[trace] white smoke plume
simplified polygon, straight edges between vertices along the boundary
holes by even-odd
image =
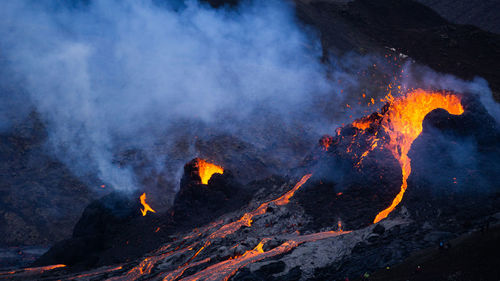
[[[5,3],[0,11],[0,54],[2,70],[7,68],[22,86],[19,96],[10,97],[1,103],[2,108],[17,108],[20,99],[26,98],[26,104],[33,105],[42,116],[48,128],[50,146],[58,157],[78,175],[84,177],[97,173],[99,179],[119,190],[134,191],[139,185],[131,169],[116,162],[115,153],[124,147],[144,149],[160,171],[167,161],[173,161],[176,166],[171,176],[175,178],[185,162],[196,155],[189,146],[186,155],[180,157],[171,151],[178,150],[178,139],[188,139],[188,143],[208,133],[228,133],[258,145],[265,146],[288,139],[304,138],[313,144],[322,133],[333,133],[337,126],[371,112],[378,104],[368,109],[350,101],[361,96],[361,89],[376,100],[386,93],[377,88],[370,91],[355,74],[379,64],[380,60],[362,56],[346,56],[327,66],[320,63],[322,52],[318,39],[303,30],[294,17],[294,8],[289,1],[248,1],[233,9],[216,9],[193,0],[185,1],[184,5],[160,5],[154,0],[134,1],[130,0],[82,1],[87,4],[64,5],[57,1],[18,0]],[[481,80],[474,83],[455,81],[453,77],[431,75],[418,81],[441,87],[450,86],[473,88],[481,92],[490,91]],[[151,149],[160,142],[173,148],[165,152]]]
[[[145,147],[160,140],[169,142],[168,135],[177,136],[180,122],[211,124],[235,132],[242,132],[239,122],[248,122],[248,117],[272,112],[274,117],[305,118],[312,115],[311,107],[316,97],[328,95],[330,99],[335,99],[336,87],[326,77],[325,67],[318,61],[321,51],[316,41],[308,37],[296,23],[293,14],[293,7],[281,1],[256,1],[244,4],[235,10],[223,9],[216,10],[196,1],[187,1],[184,7],[176,10],[147,1],[93,1],[77,7],[67,7],[55,1],[11,1],[4,4],[0,12],[0,28],[2,55],[10,69],[21,75],[23,87],[28,94],[29,100],[42,115],[48,125],[50,144],[60,159],[71,167],[76,174],[82,176],[97,170],[101,179],[121,190],[133,190],[137,184],[129,170],[113,162],[113,152],[118,145]]]

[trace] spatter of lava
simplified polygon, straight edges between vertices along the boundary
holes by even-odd
[[[156,211],[150,207],[150,205],[146,203],[146,193],[143,193],[140,197],[140,202],[144,209],[141,209],[141,212],[143,216],[147,216],[146,215],[148,211],[155,213]]]
[[[421,89],[416,89],[396,98],[389,94],[383,101],[387,102],[384,108],[385,112],[378,114],[376,121],[383,129],[388,138],[381,142],[377,135],[378,131],[370,138],[371,142],[370,147],[362,153],[356,165],[358,167],[366,156],[378,146],[382,149],[389,149],[401,166],[402,174],[402,184],[399,192],[393,200],[390,206],[378,213],[373,222],[376,223],[385,218],[390,214],[401,201],[407,188],[407,180],[411,172],[411,160],[408,156],[408,153],[414,140],[419,136],[423,129],[422,123],[426,115],[435,109],[441,108],[447,110],[450,114],[461,115],[464,111],[461,103],[461,99],[457,95],[446,92],[434,91],[429,91]],[[375,121],[370,115],[353,122],[352,126],[363,132],[371,127]],[[347,153],[351,152],[349,147]]]

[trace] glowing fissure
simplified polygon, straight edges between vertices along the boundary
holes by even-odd
[[[246,213],[238,220],[234,222],[225,225],[210,235],[210,238],[222,238],[237,231],[240,227],[244,226],[251,227],[253,217],[264,214],[266,210],[270,203],[273,203],[277,205],[284,205],[288,203],[290,199],[294,194],[313,174],[308,174],[303,176],[299,182],[289,191],[280,197],[271,201],[263,203],[256,209],[248,213]]]
[[[9,271],[4,272],[0,272],[0,276],[5,275],[17,274],[21,273],[25,273],[27,272],[35,274],[38,273],[42,273],[46,271],[52,270],[58,268],[66,267],[66,265],[62,264],[55,264],[57,265],[52,265],[39,267],[25,268]]]
[[[198,261],[193,261],[206,247],[210,246],[214,238],[222,238],[236,231],[243,225],[251,226],[252,218],[265,213],[269,204],[273,203],[279,206],[288,204],[290,199],[301,186],[306,183],[313,174],[307,174],[300,179],[293,188],[278,198],[262,204],[256,209],[248,213],[246,213],[237,221],[219,227],[222,224],[222,220],[213,223],[205,227],[193,230],[191,235],[185,236],[177,247],[173,248],[171,244],[167,244],[143,259],[140,263],[124,272],[119,276],[109,278],[106,280],[118,281],[122,280],[127,281],[137,280],[147,275],[151,274],[153,269],[158,263],[175,255],[184,255],[199,246],[198,250],[186,262],[170,272],[162,273],[157,277],[161,280],[176,280],[181,277],[187,269],[210,262],[211,258],[208,257]],[[263,247],[267,241],[271,240],[271,237],[264,238],[252,249],[247,251],[243,254],[231,257],[226,260],[213,264],[198,272],[190,276],[184,278],[181,280],[228,280],[240,269],[252,263],[287,252],[303,243],[325,239],[348,233],[351,231],[342,231],[341,221],[338,222],[338,231],[329,231],[305,235],[301,235],[295,234],[283,236],[286,241],[279,246],[268,251],[264,251]],[[109,268],[102,270],[96,270],[88,273],[75,276],[74,279],[94,277],[114,271],[123,269],[123,266],[113,268]],[[204,234],[217,227],[219,228],[213,232],[208,236],[203,244],[200,240],[189,244],[186,241],[192,239]],[[57,265],[55,266],[39,268],[45,270],[51,268],[61,267],[65,265]]]
[[[203,264],[210,261],[210,258],[192,262],[203,250],[210,246],[213,239],[222,238],[239,230],[241,226],[251,226],[252,217],[264,214],[269,204],[284,205],[288,204],[290,199],[294,194],[313,174],[307,174],[301,178],[299,182],[290,190],[278,198],[262,204],[257,209],[245,214],[237,221],[223,225],[208,236],[202,246],[183,264],[173,271],[162,275],[162,280],[175,280],[182,276],[185,271],[191,267]],[[252,250],[246,252],[242,255],[230,258],[227,260],[211,266],[200,272],[206,272],[200,275],[215,273],[213,274],[221,274],[219,278],[213,276],[206,280],[227,280],[240,268],[250,263],[288,251],[303,242],[327,238],[348,232],[325,232],[303,236],[296,236],[295,240],[286,242],[282,245],[274,249],[267,252],[263,251],[262,246],[269,238],[264,239]],[[108,279],[114,281],[127,281],[136,280],[146,274],[150,274],[154,266],[160,261],[171,256],[186,253],[191,250],[200,245],[200,242],[195,242],[179,250],[180,246],[166,253],[160,253],[170,248],[170,244],[163,247],[158,250],[155,255],[144,258],[138,265],[129,270],[122,276],[118,276]],[[197,237],[220,225],[223,221],[217,221],[201,229],[194,229],[191,234],[184,237],[184,241]],[[183,279],[184,280],[197,280],[196,274]]]
[[[146,193],[143,193],[140,197],[140,202],[144,208],[142,209],[141,210],[142,215],[145,217],[148,211],[155,213],[157,212],[151,208],[146,202]]]
[[[199,172],[199,174],[202,184],[207,185],[209,180],[213,175],[214,174],[221,174],[225,173],[223,167],[205,161],[205,160],[197,158],[197,164]]]
[[[376,131],[373,137],[371,137],[371,141],[370,148],[363,152],[355,166],[359,168],[361,164],[367,155],[371,152],[376,148],[378,147],[378,144],[379,138],[377,138],[378,131],[377,133]]]
[[[187,252],[193,245],[182,248],[183,249],[174,249],[171,251],[161,254],[144,258],[138,265],[127,271],[125,275],[115,277],[107,279],[109,281],[127,281],[136,280],[145,274],[150,274],[154,266],[160,261],[177,254],[181,254]]]
[[[124,267],[120,266],[116,266],[118,267],[113,267],[103,270],[94,270],[87,273],[82,274],[72,277],[71,277],[66,280],[76,280],[80,279],[88,280],[92,279],[88,277],[92,277],[100,275],[101,275],[104,273],[109,273],[115,271],[120,270]]]
[[[183,275],[186,270],[192,267],[197,266],[210,261],[210,258],[205,258],[205,259],[198,261],[194,263],[186,264],[173,271],[166,274],[162,279],[164,281],[171,281],[176,280]]]
[[[402,173],[402,184],[399,192],[393,200],[390,206],[378,213],[374,220],[374,224],[387,217],[401,201],[407,188],[407,180],[411,172],[411,160],[408,156],[408,153],[414,140],[419,136],[422,131],[422,123],[426,115],[433,110],[439,108],[447,110],[450,114],[459,115],[464,112],[460,99],[458,96],[441,92],[426,91],[421,89],[417,89],[401,97],[393,98],[390,94],[385,98],[390,104],[389,108],[384,116],[381,124],[385,132],[390,138],[387,147],[398,161],[401,167]]]

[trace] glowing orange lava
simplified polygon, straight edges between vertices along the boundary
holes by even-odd
[[[392,210],[400,203],[407,188],[407,180],[411,172],[411,160],[408,156],[408,153],[414,140],[418,137],[422,130],[422,123],[426,115],[434,109],[441,108],[447,110],[450,114],[459,115],[464,112],[460,98],[455,95],[440,92],[426,91],[421,89],[417,89],[401,97],[393,98],[390,94],[385,99],[391,104],[381,123],[383,128],[390,138],[389,143],[387,147],[398,161],[402,169],[402,183],[400,191],[394,199],[391,205],[384,210],[377,214],[374,224],[387,217]]]
[[[331,145],[333,141],[333,137],[328,135],[324,135],[320,140],[319,142],[321,147],[323,151],[328,151],[328,150]]]
[[[140,197],[140,203],[143,205],[144,209],[141,209],[141,212],[143,216],[147,216],[146,215],[148,211],[155,213],[157,212],[151,208],[146,202],[146,193],[143,193]]]
[[[214,173],[223,174],[224,170],[223,167],[210,163],[207,162],[201,159],[197,159],[197,163],[199,171],[199,175],[201,179],[202,184],[208,184],[208,182]]]
[[[352,123],[352,125],[356,128],[361,130],[365,130],[369,128],[371,124],[371,121],[369,120],[357,120]]]
[[[239,229],[243,226],[250,227],[253,221],[253,217],[261,215],[265,213],[269,204],[273,203],[276,205],[280,206],[288,204],[290,199],[294,194],[313,174],[305,174],[301,179],[291,190],[287,192],[283,195],[278,198],[268,202],[263,203],[256,209],[250,212],[246,213],[238,220],[224,225],[219,229],[211,234],[210,237],[211,239],[218,238],[222,238],[228,235],[233,233]]]
[[[57,265],[53,265],[38,267],[23,268],[15,270],[9,271],[0,272],[0,279],[4,279],[3,275],[13,275],[15,274],[19,276],[23,276],[27,278],[30,276],[43,273],[46,271],[48,271],[59,268],[66,267],[66,265],[62,264],[55,264]],[[9,276],[5,278],[11,279],[15,277]]]
[[[235,232],[244,225],[250,227],[254,216],[261,215],[265,213],[270,203],[281,206],[288,204],[290,199],[294,194],[313,174],[307,174],[302,177],[298,183],[290,190],[281,196],[273,200],[263,203],[256,209],[250,212],[246,213],[238,220],[224,225],[210,234],[203,244],[196,242],[180,249],[177,248],[165,253],[147,257],[140,263],[127,272],[124,276],[119,276],[108,279],[109,281],[135,280],[144,275],[150,274],[154,266],[160,261],[173,255],[184,254],[192,250],[196,247],[201,246],[185,263],[173,271],[162,275],[162,280],[177,280],[187,269],[210,261],[210,257],[200,261],[192,262],[204,249],[210,245],[213,239],[226,237],[226,236]],[[208,280],[227,280],[240,268],[250,263],[288,251],[305,242],[328,238],[347,233],[343,231],[330,231],[302,236],[294,236],[291,240],[272,250],[264,252],[262,246],[270,238],[265,238],[252,250],[247,251],[243,255],[232,257],[227,260],[217,263],[194,275],[181,280],[197,280],[202,277]],[[219,226],[223,221],[218,221],[202,229],[195,229],[193,234],[184,237],[184,240],[191,239]],[[162,250],[167,250],[169,246]]]
[[[349,233],[351,231],[326,231],[324,232],[316,233],[305,235],[293,236],[279,246],[267,251],[262,250],[264,245],[271,238],[265,238],[260,241],[258,245],[251,250],[245,252],[243,255],[214,264],[190,276],[180,279],[184,281],[205,280],[220,281],[220,280],[227,281],[240,269],[252,263],[253,263],[288,252],[303,243],[326,239]]]
[[[71,277],[66,280],[81,279],[104,279],[112,281],[123,281],[151,279],[151,274],[155,274],[153,279],[166,281],[183,280],[222,280],[227,281],[240,269],[250,264],[288,252],[304,243],[331,238],[351,232],[343,230],[339,220],[338,230],[302,235],[297,232],[278,236],[286,241],[280,245],[266,251],[264,245],[274,237],[264,237],[256,246],[240,255],[236,255],[221,261],[217,260],[210,264],[211,256],[206,258],[196,261],[198,254],[211,245],[211,240],[223,237],[238,230],[243,225],[251,225],[252,218],[265,213],[271,203],[280,206],[288,204],[290,199],[299,188],[306,183],[312,175],[308,174],[302,177],[293,188],[279,197],[264,203],[255,209],[243,215],[240,220],[223,225],[223,220],[217,221],[198,229],[193,230],[191,234],[184,237],[182,242],[175,247],[171,244],[165,245],[151,254],[144,257],[142,261],[131,268],[127,266],[101,268]],[[169,271],[161,272],[156,272],[154,267],[161,267],[168,259],[186,257],[194,252],[194,254],[181,265]],[[209,231],[214,231],[204,240],[199,240],[191,243],[189,240],[209,233]],[[198,266],[203,266],[194,273],[184,276],[185,272]],[[108,277],[112,271],[115,277]],[[59,267],[65,265],[57,265],[51,267]],[[145,194],[140,198],[145,200]],[[47,269],[47,266],[39,269]]]

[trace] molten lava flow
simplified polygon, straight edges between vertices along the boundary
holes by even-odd
[[[206,258],[206,259],[193,263],[188,264],[184,265],[173,271],[166,274],[165,275],[161,280],[166,281],[171,281],[176,280],[183,275],[186,270],[199,265],[206,263],[210,261],[210,258]]]
[[[257,246],[240,256],[217,263],[206,268],[190,276],[181,279],[181,281],[192,281],[196,280],[215,281],[227,281],[240,269],[250,264],[288,252],[303,243],[326,239],[349,233],[351,231],[328,231],[312,234],[295,236],[291,237],[279,246],[267,251],[262,250],[264,245],[271,238],[265,238],[261,240]]]
[[[210,245],[212,240],[218,238],[222,238],[238,230],[242,225],[251,226],[253,216],[261,215],[265,213],[269,204],[283,205],[287,204],[296,191],[313,175],[308,173],[288,192],[276,199],[262,204],[256,209],[243,215],[239,220],[224,225],[209,235],[204,243],[196,242],[181,249],[177,248],[165,253],[147,257],[140,263],[127,272],[124,276],[119,276],[108,279],[111,281],[122,281],[135,280],[144,275],[150,274],[153,268],[158,262],[174,255],[184,255],[198,246],[202,245],[186,262],[175,270],[162,276],[162,280],[175,280],[182,276],[185,270],[190,268],[210,261],[209,257],[200,261],[192,262],[204,249]],[[309,241],[322,239],[347,233],[342,231],[338,232],[324,232],[313,235],[299,236],[285,243],[278,249],[264,252],[262,246],[268,239],[263,241],[253,249],[240,256],[231,258],[207,268],[216,268],[193,276],[205,277],[213,273],[221,275],[219,277],[215,276],[209,277],[215,280],[226,280],[236,272],[241,267],[253,262],[288,251],[301,243]],[[195,229],[192,234],[184,237],[184,240],[191,239],[200,235],[222,224],[222,221],[217,221],[204,228],[199,230]],[[195,278],[187,277],[188,280],[199,280]],[[170,247],[169,245],[162,249],[166,250]]]
[[[177,248],[172,250],[165,253],[149,256],[145,258],[136,266],[129,270],[123,275],[109,278],[105,280],[112,281],[127,281],[136,280],[140,278],[144,275],[150,274],[155,265],[160,261],[175,255],[181,255],[186,253],[190,248],[195,245],[191,245],[180,249]]]
[[[390,212],[400,203],[407,187],[407,180],[411,172],[411,162],[408,153],[414,140],[418,137],[422,130],[422,123],[426,115],[434,109],[441,108],[447,110],[450,114],[459,115],[464,112],[460,98],[455,95],[448,94],[440,92],[433,92],[417,89],[400,98],[394,98],[389,95],[386,100],[391,104],[381,123],[385,131],[389,136],[390,140],[387,148],[391,151],[393,155],[398,161],[402,169],[402,182],[401,189],[389,207],[379,213],[374,220],[374,224],[387,217]]]
[[[128,281],[149,279],[153,276],[155,280],[171,281],[180,279],[185,280],[228,280],[240,269],[250,264],[285,253],[304,243],[331,238],[351,232],[342,230],[339,220],[339,231],[328,231],[306,235],[292,234],[275,236],[286,241],[280,245],[266,251],[264,245],[275,237],[265,237],[252,249],[240,255],[233,256],[221,261],[217,258],[211,265],[212,257],[207,257],[200,260],[195,260],[199,253],[211,245],[213,239],[223,237],[238,230],[243,225],[250,225],[253,217],[259,215],[264,214],[271,203],[279,206],[288,204],[294,194],[312,175],[307,173],[290,191],[275,199],[262,204],[256,209],[243,215],[240,220],[223,225],[223,220],[219,220],[201,228],[193,230],[191,234],[186,236],[177,244],[167,244],[145,257],[138,264],[132,263],[112,268],[102,268],[71,277],[67,280],[82,279],[104,279],[112,281]],[[161,267],[171,262],[174,259],[182,259],[184,263],[169,271],[164,271]],[[200,236],[206,236],[205,241],[197,239]],[[189,242],[192,238],[197,241]],[[154,268],[161,268],[160,272]],[[188,255],[195,252],[190,258]],[[198,268],[193,274],[193,269]],[[188,271],[192,272],[185,276]],[[214,231],[207,236],[210,231]],[[108,276],[112,273],[113,277]],[[239,245],[235,244],[233,248]]]
[[[246,213],[238,220],[222,226],[221,228],[211,234],[210,237],[211,239],[218,238],[223,238],[230,234],[232,234],[243,226],[251,227],[253,217],[266,213],[267,208],[271,202],[279,206],[288,204],[289,200],[294,194],[313,174],[305,174],[301,179],[292,189],[280,197],[271,201],[263,203],[256,209],[250,212]]]
[[[143,193],[140,197],[140,203],[143,205],[144,209],[141,209],[141,212],[143,216],[147,216],[146,215],[148,211],[155,213],[156,211],[151,208],[146,202],[146,193]]]
[[[202,184],[208,184],[209,179],[211,178],[213,174],[217,173],[219,174],[223,174],[224,170],[223,168],[214,164],[210,163],[207,162],[201,159],[197,159],[197,163],[199,171],[199,175],[201,179]]]
[[[77,280],[81,279],[86,280],[91,280],[93,279],[89,277],[98,278],[100,278],[100,276],[111,273],[112,272],[120,270],[124,267],[120,265],[121,266],[113,267],[104,267],[94,270],[71,277],[67,278],[67,280]]]
[[[0,279],[8,278],[9,280],[14,278],[17,277],[25,277],[22,279],[25,279],[32,275],[41,274],[45,272],[46,271],[48,271],[59,268],[66,267],[66,265],[62,264],[55,264],[57,265],[53,265],[38,267],[24,268],[10,271],[2,272],[0,272]],[[5,275],[9,275],[5,277],[1,277]],[[13,275],[15,276],[10,276]]]
[[[312,174],[305,174],[301,179],[292,189],[280,197],[270,202],[273,202],[277,205],[284,205],[288,204],[290,199],[299,188],[308,181]]]

